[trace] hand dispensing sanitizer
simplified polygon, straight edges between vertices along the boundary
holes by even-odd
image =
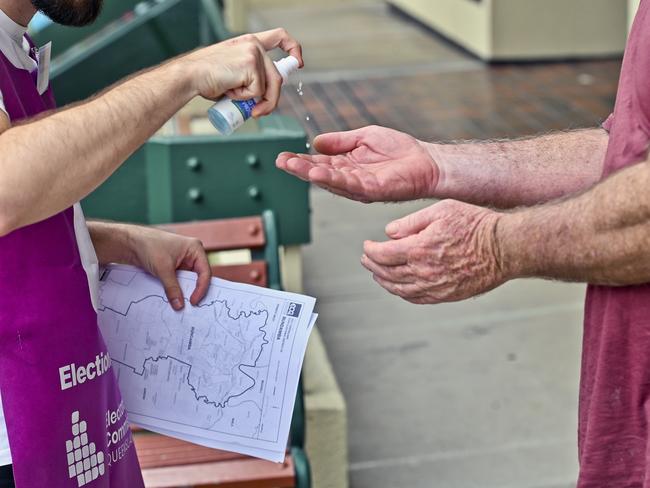
[[[217,131],[223,135],[230,135],[242,125],[247,120],[251,117],[252,111],[258,102],[259,98],[244,100],[233,100],[227,97],[223,97],[208,110],[208,118]],[[296,71],[299,67],[299,60],[291,55],[279,60],[274,63],[285,84],[290,74]]]

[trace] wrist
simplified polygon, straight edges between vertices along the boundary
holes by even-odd
[[[125,264],[141,267],[141,261],[139,253],[143,246],[143,243],[141,239],[142,229],[141,227],[135,225],[119,224],[119,230],[121,237],[120,241],[121,243],[122,253]]]
[[[118,263],[127,264],[136,264],[136,256],[137,244],[132,237],[132,233],[128,225],[109,222],[93,221],[89,221],[87,225],[91,238],[94,247],[100,264]]]
[[[428,193],[424,198],[436,198],[438,199],[453,198],[452,194],[448,191],[449,165],[449,161],[445,149],[447,145],[434,143],[423,142],[418,140],[418,142],[430,156],[434,171],[435,178],[430,183]]]
[[[162,76],[174,85],[174,90],[178,93],[178,97],[183,101],[183,105],[199,95],[199,90],[197,80],[202,79],[196,73],[196,63],[191,59],[190,55],[186,55],[164,64],[158,68],[163,73]]]
[[[495,226],[494,233],[497,251],[497,258],[504,277],[508,280],[535,276],[534,263],[531,262],[531,258],[534,254],[530,248],[533,244],[527,241],[526,221],[527,217],[527,211],[519,211],[521,212],[500,213]]]

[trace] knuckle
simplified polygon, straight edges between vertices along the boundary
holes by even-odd
[[[285,39],[290,37],[289,33],[286,28],[282,27],[278,27],[273,30],[273,34],[281,38]]]
[[[255,47],[251,46],[247,46],[244,54],[243,59],[246,64],[255,65],[257,64],[258,56],[258,52]]]
[[[449,211],[454,209],[456,205],[457,202],[451,199],[444,199],[446,200],[441,200],[438,204],[433,207],[435,210],[442,211]]]

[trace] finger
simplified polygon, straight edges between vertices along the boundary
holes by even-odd
[[[195,288],[190,298],[190,303],[195,306],[205,297],[210,286],[212,273],[208,258],[202,246],[197,251],[197,258],[195,259],[192,271],[198,274]]]
[[[384,279],[376,275],[373,275],[373,279],[381,286],[389,292],[394,295],[396,295],[408,300],[416,299],[421,297],[421,292],[420,288],[413,284],[409,284],[395,283]]]
[[[270,114],[277,106],[280,97],[282,82],[283,81],[281,76],[274,64],[268,56],[264,55],[264,59],[266,86],[264,94],[253,110],[252,114],[254,117],[258,117]]]
[[[370,200],[363,192],[363,188],[360,180],[355,174],[334,169],[333,170],[331,165],[323,162],[315,163],[313,161],[314,156],[289,153],[282,153],[276,160],[277,167],[305,181],[308,181],[335,194],[354,200],[364,202],[369,202]]]
[[[320,185],[326,185],[331,188],[335,188],[350,194],[355,195],[360,199],[364,197],[363,186],[359,178],[355,173],[334,169],[326,166],[312,165],[312,168],[309,172],[309,179],[314,183]]]
[[[364,254],[361,259],[361,264],[374,275],[391,282],[405,284],[413,281],[407,266],[391,266],[381,265],[373,261]]]
[[[319,187],[322,188],[327,191],[336,195],[341,196],[347,198],[351,200],[357,200],[362,202],[363,203],[368,203],[367,201],[363,200],[359,200],[353,195],[344,191],[334,188],[329,187],[326,185],[320,184],[315,184]]]
[[[384,242],[365,241],[363,249],[367,257],[379,264],[384,265],[390,265],[395,266],[407,264],[407,256],[409,251],[413,244],[411,238],[396,240],[392,240]]]
[[[393,239],[399,239],[419,233],[427,227],[432,221],[432,219],[435,214],[435,204],[431,206],[418,211],[389,223],[385,228],[386,235]]]
[[[314,155],[299,153],[286,152],[282,152],[277,156],[276,161],[276,167],[286,170],[286,163],[289,159],[296,158],[301,159],[315,166],[333,167],[332,159],[334,159],[330,156],[318,155]]]
[[[304,67],[304,63],[302,55],[302,47],[285,29],[281,28],[274,29],[254,34],[265,49],[268,51],[278,47],[284,51],[298,59],[300,68]]]
[[[172,267],[168,267],[163,271],[158,273],[158,277],[160,280],[168,300],[173,309],[177,311],[181,310],[184,306],[184,302],[182,290],[180,287],[176,274],[176,270]]]
[[[422,297],[406,298],[404,299],[413,304],[420,305],[424,305],[437,304],[442,302],[426,296],[420,296]]]
[[[340,171],[335,171],[320,167],[316,167],[309,172],[309,180],[318,186],[338,195],[343,196],[352,200],[364,203],[370,203],[374,200],[364,192],[363,187],[359,179],[354,175]],[[322,169],[328,172],[331,176],[324,176]]]
[[[315,167],[312,163],[305,159],[296,155],[286,160],[284,170],[306,181],[309,181],[309,172]]]
[[[276,167],[283,170],[287,171],[287,166],[286,164],[288,160],[297,156],[295,153],[291,152],[280,152],[276,158]]]
[[[333,155],[339,154],[351,151],[358,146],[364,134],[364,128],[349,131],[328,133],[319,135],[314,139],[313,144],[314,148],[322,154]]]

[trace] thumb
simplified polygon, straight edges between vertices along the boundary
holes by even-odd
[[[363,128],[349,131],[328,133],[317,136],[313,141],[314,149],[322,154],[331,155],[335,155],[351,151],[356,148],[363,137]]]
[[[432,222],[433,206],[431,206],[413,213],[390,223],[384,228],[387,236],[392,239],[399,239],[419,233],[427,227]]]
[[[159,273],[158,276],[164,289],[169,302],[173,309],[177,311],[181,310],[184,306],[183,294],[177,278],[175,269],[172,268]]]

